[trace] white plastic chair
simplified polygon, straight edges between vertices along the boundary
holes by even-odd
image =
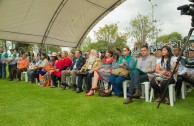
[[[21,73],[21,75],[22,73],[21,78],[24,74],[25,78],[25,82],[29,82],[28,81],[27,71],[25,71]]]
[[[124,99],[128,98],[127,97],[127,89],[128,85],[130,82],[130,80],[127,80],[123,81],[122,85],[123,83],[123,89]]]
[[[176,101],[175,90],[175,84],[171,84],[168,86],[169,92],[169,94],[170,106],[174,106],[174,102]],[[150,102],[152,102],[152,100],[154,97],[154,90],[155,89],[151,88],[150,98]]]
[[[186,82],[183,81],[182,83],[181,92],[182,99],[185,99],[186,94],[187,95]]]
[[[143,99],[145,94],[145,98],[146,102],[149,102],[149,94],[150,82],[142,82],[141,85],[142,95]]]

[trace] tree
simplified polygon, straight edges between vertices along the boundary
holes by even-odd
[[[16,42],[12,42],[12,47],[13,49],[13,44],[15,44],[15,49],[19,51],[29,52],[32,47],[32,46],[33,45],[24,43]]]
[[[162,42],[166,43],[170,41],[176,42],[181,41],[183,41],[183,38],[181,34],[177,32],[173,32],[167,35],[164,35],[157,38],[157,42]]]
[[[134,38],[135,38],[137,43],[138,47],[141,46],[147,42],[149,41],[147,40],[154,40],[159,32],[162,30],[155,27],[157,26],[154,26],[154,23],[150,17],[150,16],[139,14],[138,13],[137,17],[136,17],[130,21],[129,31],[129,35]]]
[[[128,33],[119,33],[118,29],[118,25],[116,24],[110,24],[108,25],[103,26],[105,27],[100,27],[98,31],[96,32],[95,33],[95,38],[96,38],[95,40],[96,44],[91,44],[92,48],[94,45],[94,48],[100,51],[100,50],[104,50],[111,49],[111,50],[116,47],[121,48],[125,46],[127,41]]]
[[[89,36],[85,38],[79,49],[85,51],[89,51],[91,49],[88,48],[89,46],[92,42],[92,40],[90,36]]]

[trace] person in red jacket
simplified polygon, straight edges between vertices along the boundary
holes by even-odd
[[[72,65],[72,60],[71,59],[66,56],[68,56],[68,52],[67,51],[63,51],[62,54],[62,59],[58,60],[58,62],[56,64],[56,69],[51,75],[52,88],[53,87],[57,87],[57,80],[60,80],[62,72],[62,70],[65,70]]]

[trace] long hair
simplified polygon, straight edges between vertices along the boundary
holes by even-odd
[[[163,46],[162,49],[164,49],[165,48],[168,52],[168,59],[166,65],[167,71],[170,71],[171,69],[171,63],[170,65],[171,59],[173,55],[171,48],[168,46]],[[163,65],[164,61],[164,56],[162,56],[161,65]]]

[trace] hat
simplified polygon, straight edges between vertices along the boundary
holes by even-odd
[[[50,55],[53,56],[57,56],[57,54],[58,53],[54,52]]]

